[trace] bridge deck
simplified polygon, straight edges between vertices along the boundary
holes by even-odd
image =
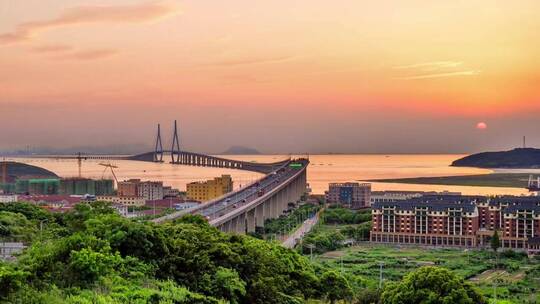
[[[172,164],[207,167],[213,167],[244,170],[267,174],[276,170],[289,162],[290,159],[272,163],[259,163],[236,160],[220,157],[185,151],[178,152],[162,151],[162,154],[154,152],[150,152],[134,155],[52,155],[30,156],[34,158],[71,159],[92,160],[127,160],[153,162],[163,162],[164,154],[170,153],[171,161]]]

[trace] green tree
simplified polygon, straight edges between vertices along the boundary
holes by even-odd
[[[324,296],[330,303],[334,303],[339,300],[349,300],[352,296],[352,289],[347,279],[340,274],[335,271],[331,270],[323,273],[320,283],[322,292],[323,292]]]
[[[37,232],[36,225],[28,220],[24,214],[5,211],[0,211],[0,240],[9,241],[29,241],[34,238]]]
[[[491,247],[495,253],[496,252],[497,252],[500,247],[501,243],[500,238],[498,234],[498,230],[495,230],[490,242]]]
[[[0,299],[5,299],[12,293],[18,290],[22,286],[26,276],[23,271],[17,270],[10,266],[5,264],[0,264]]]
[[[234,304],[239,303],[246,293],[246,283],[241,279],[236,271],[231,269],[222,267],[218,267],[218,268],[213,277],[212,282],[210,288],[211,293],[214,297],[228,300],[230,303]]]
[[[381,298],[381,304],[448,304],[482,304],[486,302],[482,295],[473,287],[470,284],[447,269],[438,267],[428,266],[419,269],[406,275],[399,283],[391,283],[385,286]]]

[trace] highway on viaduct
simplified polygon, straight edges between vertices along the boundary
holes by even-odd
[[[156,224],[177,218],[187,214],[196,214],[201,215],[207,219],[211,225],[217,227],[225,232],[245,233],[254,231],[256,226],[263,227],[265,219],[278,217],[289,208],[289,203],[296,203],[306,191],[306,170],[309,162],[306,158],[288,161],[267,175],[253,183],[221,197],[195,207],[170,214],[153,220]]]

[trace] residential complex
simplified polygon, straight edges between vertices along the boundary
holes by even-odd
[[[232,179],[230,175],[222,175],[221,177],[217,177],[211,180],[203,182],[195,182],[187,184],[187,198],[194,200],[203,202],[208,201],[221,196],[225,194],[233,191],[233,183]]]
[[[340,204],[348,207],[352,209],[358,209],[370,207],[371,184],[367,183],[331,183],[329,185],[329,189],[326,193],[325,197],[327,202],[331,204]]]
[[[527,250],[531,252],[540,252],[540,197],[497,197],[491,198],[479,196],[458,196],[454,195],[438,196],[427,196],[399,201],[374,203],[372,207],[372,229],[370,238],[372,242],[412,244],[435,246],[484,247],[488,247],[493,234],[497,230],[501,241],[501,247],[506,248]]]

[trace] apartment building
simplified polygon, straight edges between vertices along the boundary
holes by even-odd
[[[329,183],[329,190],[325,194],[326,201],[331,204],[339,204],[348,207],[352,209],[358,209],[370,207],[371,184],[367,183]]]
[[[233,191],[233,183],[232,179],[230,175],[222,175],[221,177],[217,177],[211,180],[208,180],[204,182],[195,182],[187,184],[187,198],[198,201],[203,202],[208,201],[221,196],[225,194]]]
[[[414,244],[440,246],[479,247],[488,247],[493,234],[497,230],[503,248],[526,250],[530,252],[540,252],[540,197],[499,197],[445,196],[441,197],[431,196],[424,197],[401,201],[375,203],[372,208],[372,214],[373,226],[371,236],[372,242]]]

